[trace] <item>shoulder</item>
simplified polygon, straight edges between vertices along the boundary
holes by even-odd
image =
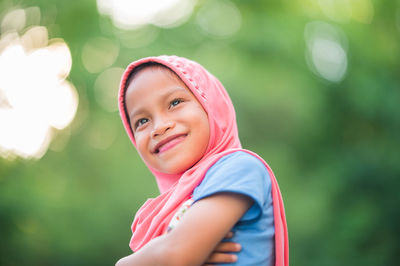
[[[266,167],[262,161],[249,153],[242,151],[237,151],[221,157],[217,162],[210,167],[201,183],[194,191],[193,196],[195,201],[210,195],[220,192],[230,192],[248,195],[252,198],[257,198],[261,200],[270,189],[271,183],[268,171]]]
[[[211,166],[206,175],[214,174],[220,172],[224,171],[228,171],[229,173],[233,172],[250,171],[254,173],[256,172],[263,175],[264,174],[268,175],[268,171],[263,162],[254,156],[244,151],[238,151],[231,153],[220,158],[215,164]]]

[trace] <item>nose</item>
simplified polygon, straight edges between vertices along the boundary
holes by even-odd
[[[151,132],[151,137],[154,138],[158,136],[160,136],[164,134],[171,129],[174,128],[175,124],[172,120],[161,119],[157,119],[159,120],[155,121],[153,130]]]

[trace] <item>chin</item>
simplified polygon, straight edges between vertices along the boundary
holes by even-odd
[[[189,162],[191,163],[186,162],[185,164],[179,163],[176,165],[173,164],[168,167],[163,168],[162,172],[169,174],[182,174],[187,170],[191,168],[195,163],[195,162],[193,163]]]

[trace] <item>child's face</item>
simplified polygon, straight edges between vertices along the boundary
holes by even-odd
[[[178,174],[183,172],[188,169],[201,159],[205,152],[208,145],[210,132],[208,118],[207,114],[202,107],[196,98],[182,81],[166,68],[150,66],[143,69],[137,73],[132,82],[128,86],[125,97],[127,112],[134,135],[138,152],[146,163],[157,171],[172,174]]]

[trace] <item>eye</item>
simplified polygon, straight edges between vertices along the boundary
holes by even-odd
[[[135,129],[143,125],[149,121],[149,119],[145,118],[141,118],[137,120],[134,126],[135,128]]]
[[[175,99],[170,102],[170,107],[174,107],[181,103],[182,102],[184,101],[181,99]]]

